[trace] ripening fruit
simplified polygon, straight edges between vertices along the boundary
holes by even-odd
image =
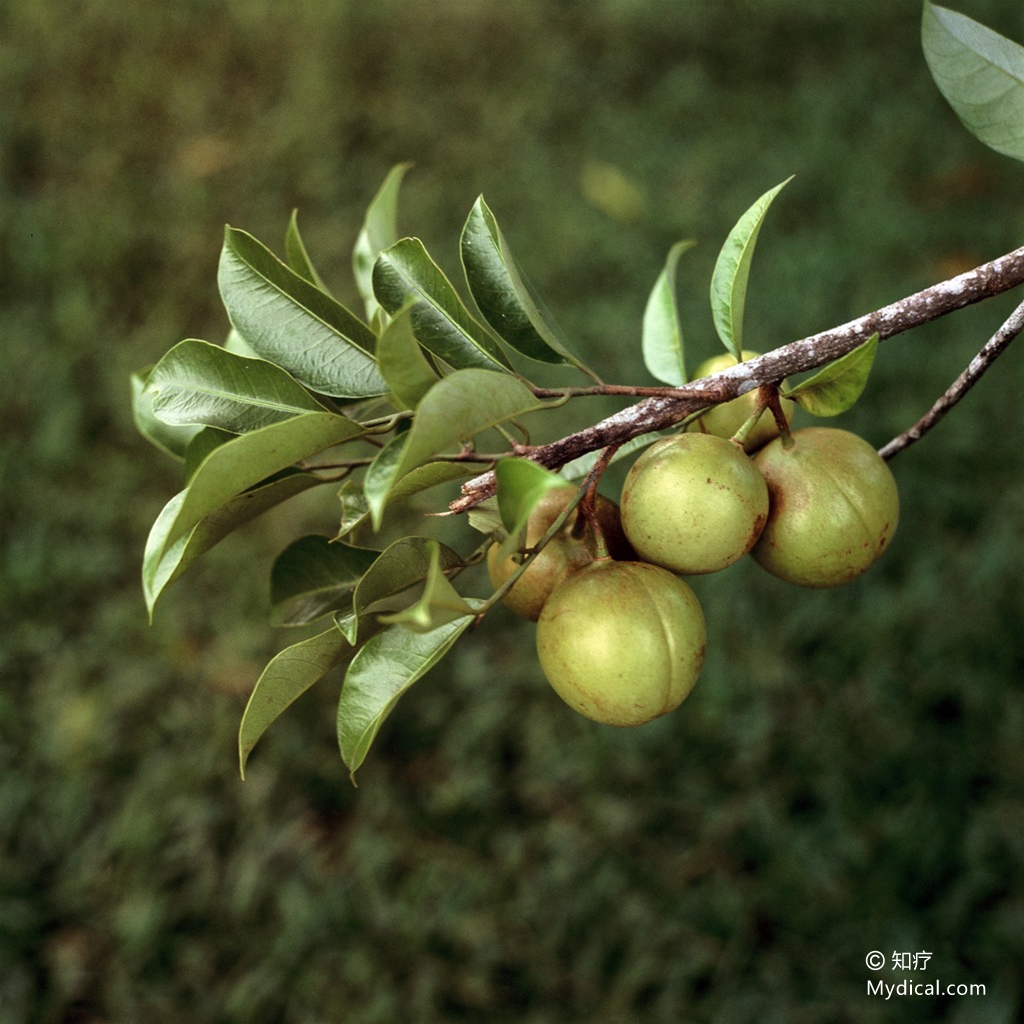
[[[686,433],[656,441],[633,465],[625,480],[621,496],[622,525],[631,544],[642,559],[683,574],[700,574],[718,571],[742,557],[758,539],[768,514],[768,493],[765,481],[752,461],[736,443],[710,434]]]
[[[887,548],[896,529],[899,513],[898,491],[891,470],[870,444],[852,432],[831,428],[813,427],[794,431],[792,445],[787,447],[778,438],[759,452],[754,460],[767,481],[770,497],[770,517],[752,555],[763,568],[783,580],[806,587],[836,587],[861,575]]]
[[[515,614],[532,621],[537,620],[546,601],[554,588],[568,576],[592,562],[597,554],[594,533],[587,527],[579,537],[572,535],[579,512],[578,507],[567,519],[561,531],[545,546],[504,597],[504,602]],[[540,499],[528,518],[525,542],[527,548],[534,546],[543,536],[577,493],[577,488],[568,486],[550,491]],[[599,494],[595,504],[597,519],[610,555],[616,558],[630,558],[634,555],[622,530],[618,505]],[[487,564],[492,585],[496,588],[502,585],[520,565],[512,555],[499,559],[500,545],[496,543],[488,549]]]
[[[757,400],[757,388],[732,400],[712,407],[697,419],[691,429],[730,439],[743,425],[755,411]],[[749,453],[754,452],[779,435],[779,431],[772,413],[766,409],[744,442],[744,449]],[[700,364],[691,379],[699,379],[735,365],[738,361],[729,353],[723,353]],[[781,407],[788,423],[792,422],[796,403],[782,398]],[[755,358],[762,353],[742,349],[742,357],[744,361]]]
[[[706,630],[702,610],[691,588],[672,573],[647,563],[598,559],[556,588],[544,608],[537,629],[537,647],[542,670],[555,691],[573,708],[594,721],[617,726],[638,726],[673,710],[689,695],[700,673],[706,645]]]

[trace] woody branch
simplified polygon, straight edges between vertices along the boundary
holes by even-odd
[[[554,470],[578,457],[606,446],[622,444],[640,435],[670,427],[699,409],[727,401],[763,385],[777,384],[788,376],[817,368],[846,354],[877,332],[881,341],[932,321],[957,310],[1002,293],[1024,283],[1024,246],[992,261],[906,297],[855,320],[786,345],[765,354],[689,384],[675,395],[647,398],[591,426],[556,441],[522,451],[523,456]],[[448,506],[452,513],[464,512],[496,493],[496,479],[491,470],[464,483],[461,495]]]

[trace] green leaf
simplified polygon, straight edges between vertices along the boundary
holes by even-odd
[[[300,234],[297,219],[297,210],[293,209],[286,234],[285,241],[285,252],[288,265],[297,274],[325,293],[330,294],[312,263]]]
[[[429,575],[435,544],[441,570],[447,572],[463,564],[459,555],[453,550],[430,539],[415,536],[402,538],[388,546],[365,573],[354,591],[351,614],[338,614],[335,621],[352,644],[365,638],[369,629],[366,616],[376,614],[389,614],[410,607],[419,597],[412,589],[421,586]]]
[[[565,478],[527,459],[519,458],[507,458],[499,461],[495,468],[498,504],[503,526],[509,535],[516,536],[525,526],[532,510],[544,495],[554,489],[563,489],[568,486]]]
[[[481,196],[475,204],[465,224],[461,237],[461,257],[468,288],[483,317],[496,333],[514,349],[532,359],[548,363],[580,365],[566,337],[523,274],[512,254],[494,215]]]
[[[479,503],[468,511],[467,518],[470,526],[484,535],[492,537],[500,536],[505,529],[498,506],[497,497],[491,497]]]
[[[713,318],[717,333],[728,351],[740,362],[742,358],[744,310],[751,262],[757,239],[767,210],[778,193],[793,178],[789,178],[764,194],[746,211],[731,231],[718,256],[712,277],[710,293]]]
[[[365,498],[361,482],[346,477],[339,489],[337,495],[340,507],[339,528],[334,540],[340,540],[352,533],[368,519],[370,515],[369,505]]]
[[[173,582],[200,556],[211,549],[225,537],[267,510],[323,482],[311,473],[288,472],[275,480],[245,492],[221,505],[168,546],[161,547],[161,542],[171,524],[179,513],[186,492],[180,492],[165,506],[152,529],[143,562],[143,587],[148,612],[151,620],[157,600],[166,588]]]
[[[351,597],[361,578],[378,557],[378,552],[341,543],[319,535],[309,535],[292,542],[275,560],[271,574],[271,619],[274,626],[294,626],[303,625],[351,603]]]
[[[434,385],[420,403],[396,474],[398,479],[434,455],[447,451],[457,451],[467,442],[480,433],[498,424],[544,407],[525,384],[508,374],[479,369],[464,369],[451,374]]]
[[[375,338],[369,327],[341,305],[281,262],[263,245],[246,232],[227,227],[217,277],[223,301],[232,324],[258,355],[279,365],[312,390],[334,397],[354,398],[381,395],[388,389],[379,373],[373,353]]]
[[[235,433],[249,432],[304,412],[327,410],[289,374],[273,363],[232,354],[223,348],[203,341],[188,339],[172,347],[156,365],[149,376],[146,389],[153,395],[153,413],[161,420],[170,425],[205,424]]]
[[[878,344],[877,332],[855,349],[824,367],[813,376],[792,388],[782,392],[782,397],[795,401],[808,412],[819,417],[828,417],[837,415],[851,408],[863,391],[873,364]]]
[[[450,461],[429,462],[410,471],[399,481],[393,480],[394,464],[382,461],[370,467],[372,478],[369,487],[374,496],[374,504],[379,507],[378,525],[373,529],[378,530],[383,526],[388,510],[400,507],[404,500],[437,486],[476,474],[479,470],[478,466]],[[366,477],[362,487],[352,481],[347,481],[339,491],[341,514],[337,539],[352,533],[372,519],[371,505],[365,495]]]
[[[648,299],[643,318],[642,348],[645,365],[650,373],[658,380],[675,387],[681,386],[687,382],[682,328],[676,294],[678,261],[682,254],[696,245],[695,241],[687,240],[674,244],[668,254],[665,265],[658,277]]]
[[[364,490],[373,519],[374,529],[379,530],[384,507],[401,493],[394,490],[408,473],[428,462],[431,456],[447,451],[457,451],[477,434],[499,423],[543,406],[517,378],[503,373],[471,369],[455,372],[436,383],[420,403],[413,425],[406,434],[396,436],[379,453],[364,478]],[[439,475],[437,482],[467,474],[464,469],[447,475]]]
[[[238,738],[240,769],[243,780],[248,756],[269,726],[299,697],[351,654],[352,648],[337,628],[333,626],[324,632],[292,645],[279,653],[267,665],[253,689],[241,721]]]
[[[154,525],[148,539],[143,581],[148,589],[153,589],[151,576],[163,563],[169,549],[209,515],[239,495],[302,459],[362,434],[364,428],[342,416],[324,412],[309,412],[234,438],[211,451],[198,466],[181,495],[173,515],[166,508]]]
[[[455,369],[478,368],[505,371],[508,366],[507,360],[488,331],[472,317],[446,276],[431,258],[419,239],[405,238],[386,249],[379,256],[373,271],[373,283],[377,299],[387,312],[393,314],[411,298],[415,300],[411,312],[413,332],[426,349]]]
[[[403,458],[404,450],[410,435],[405,433],[396,436],[389,440],[376,456],[364,475],[363,488],[374,532],[380,530],[384,509],[395,481]]]
[[[397,215],[398,198],[402,181],[411,164],[403,163],[395,166],[390,170],[379,190],[371,201],[353,251],[353,266],[356,283],[365,305],[367,320],[372,323],[381,310],[373,289],[373,270],[380,253],[398,240]]]
[[[392,320],[383,330],[378,340],[377,353],[380,371],[400,407],[414,409],[427,392],[440,378],[425,356],[412,328],[411,310],[414,303],[410,302],[399,309]]]
[[[235,328],[231,327],[226,338],[223,346],[225,350],[236,355],[252,358],[259,358],[258,355]]]
[[[435,541],[429,541],[430,562],[422,596],[415,604],[396,613],[379,616],[379,622],[388,625],[400,625],[420,633],[428,632],[474,611],[454,588],[441,567],[439,544]]]
[[[202,428],[198,425],[172,426],[157,418],[153,410],[153,395],[146,390],[152,366],[134,374],[130,376],[132,413],[135,425],[140,434],[147,440],[161,450],[177,459],[183,459],[190,442]]]
[[[186,483],[190,481],[201,464],[214,449],[234,439],[235,435],[215,427],[203,426],[190,442],[185,454],[185,474],[184,478]]]
[[[972,19],[927,1],[924,5],[922,24],[922,42],[925,58],[936,85],[966,128],[991,149],[1018,160],[1024,160],[1024,48]]]
[[[402,695],[441,660],[474,620],[475,614],[467,614],[428,632],[418,634],[397,624],[370,638],[353,659],[346,674],[338,707],[337,732],[341,756],[352,777],[364,761],[382,723],[394,708]],[[484,602],[470,601],[470,608],[478,608]]]

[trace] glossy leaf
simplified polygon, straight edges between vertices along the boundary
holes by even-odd
[[[398,241],[397,214],[398,201],[401,184],[411,164],[403,163],[392,168],[368,207],[361,230],[353,250],[353,267],[356,284],[363,299],[368,322],[372,323],[381,310],[375,295],[373,285],[373,268],[381,252]]]
[[[974,20],[951,10],[925,2],[922,21],[922,45],[929,69],[938,88],[966,128],[981,141],[994,150],[1018,160],[1024,160],[1024,48]]]
[[[234,439],[236,435],[215,427],[203,426],[190,442],[185,454],[185,483],[190,482],[195,473],[214,449]]]
[[[543,407],[527,386],[511,375],[480,369],[466,369],[451,374],[434,385],[420,403],[396,475],[397,480],[434,455],[448,451],[456,452],[467,442],[484,431],[498,424]]]
[[[339,613],[335,620],[346,636],[353,643],[366,637],[369,628],[365,617],[370,614],[388,614],[403,610],[414,603],[418,596],[411,589],[421,585],[428,577],[436,545],[441,571],[448,571],[462,564],[462,560],[455,551],[430,539],[414,536],[402,538],[388,546],[365,573],[355,589],[350,613]]]
[[[642,349],[646,368],[655,379],[674,387],[682,386],[687,380],[684,350],[684,340],[677,298],[677,267],[680,256],[697,244],[691,239],[674,244],[668,254],[665,265],[658,277],[648,299],[643,318]]]
[[[327,410],[289,374],[273,363],[232,354],[221,347],[203,341],[188,339],[177,344],[158,362],[149,376],[146,389],[153,395],[153,413],[164,422],[173,425],[198,424],[214,426],[235,433],[248,432],[305,412]]]
[[[202,428],[198,425],[172,426],[157,418],[153,410],[153,395],[146,389],[152,366],[142,371],[132,374],[130,378],[132,415],[136,428],[143,437],[159,449],[177,459],[184,459],[185,453],[191,441]]]
[[[476,474],[480,468],[469,463],[450,461],[429,462],[415,468],[396,481],[396,459],[402,454],[404,437],[392,440],[368,469],[364,478],[361,502],[352,495],[347,496],[345,533],[354,530],[368,519],[376,532],[383,527],[388,511],[399,507],[406,499],[437,486]]]
[[[378,340],[377,353],[380,372],[387,383],[400,408],[413,409],[440,378],[425,356],[412,328],[411,310],[413,303],[408,303],[397,311],[392,321],[385,326]]]
[[[712,277],[710,295],[713,319],[718,334],[725,347],[738,361],[742,360],[744,311],[751,263],[758,236],[767,211],[774,199],[790,178],[765,193],[746,211],[731,231],[718,256]]]
[[[468,288],[483,317],[496,333],[514,349],[532,359],[548,363],[580,365],[568,340],[521,271],[492,212],[481,195],[475,204],[464,226],[460,242],[461,257]]]
[[[240,771],[243,779],[249,754],[270,725],[300,696],[352,653],[352,648],[337,628],[333,626],[323,632],[284,649],[269,662],[257,682],[250,697],[241,721],[238,738]]]
[[[163,563],[169,549],[206,517],[239,495],[303,459],[363,433],[362,426],[342,416],[328,413],[310,412],[235,438],[217,447],[204,458],[181,493],[174,515],[162,513],[151,530],[147,544],[144,574],[148,587],[153,583],[147,578]]]
[[[408,440],[410,435],[406,433],[392,437],[378,453],[364,475],[363,488],[374,531],[379,531],[385,507],[398,474]]]
[[[233,325],[258,356],[276,363],[313,391],[335,397],[357,398],[384,394],[388,388],[379,373],[373,353],[375,339],[369,327],[332,298],[277,259],[267,248],[246,232],[227,227],[218,275],[222,300]]]
[[[411,298],[415,300],[411,309],[412,327],[417,338],[426,349],[455,369],[475,367],[493,370],[505,370],[508,364],[497,343],[485,328],[472,317],[448,279],[430,257],[420,240],[406,237],[385,250],[379,256],[373,271],[373,284],[378,301],[388,313],[394,314]]]
[[[873,334],[867,341],[842,357],[828,364],[811,377],[792,388],[782,392],[782,397],[796,401],[804,410],[818,417],[831,417],[846,411],[857,401],[864,389],[874,361],[878,342],[878,334]]]
[[[288,265],[296,273],[325,293],[330,294],[320,276],[313,265],[299,231],[297,217],[297,210],[293,210],[286,233],[285,242],[285,252]]]
[[[360,649],[348,667],[338,707],[337,734],[342,758],[354,781],[355,773],[362,764],[382,724],[405,692],[439,662],[474,621],[475,614],[467,614],[428,632],[417,633],[396,624],[371,638]],[[474,600],[470,606],[475,609],[483,603]]]
[[[520,458],[507,458],[499,461],[495,467],[498,505],[504,529],[511,535],[517,535],[525,527],[530,514],[542,497],[551,490],[567,487],[566,479],[528,459]]]
[[[271,608],[272,625],[293,626],[303,625],[350,604],[352,595],[361,578],[378,557],[378,552],[341,543],[319,535],[307,535],[293,542],[275,560],[271,573]]]
[[[430,561],[422,595],[416,603],[396,613],[381,615],[378,620],[385,625],[401,625],[416,632],[427,632],[468,614],[473,614],[473,610],[456,590],[442,569],[439,544],[435,541],[429,541],[428,546]]]
[[[309,473],[290,472],[259,487],[248,490],[220,506],[162,550],[157,544],[179,512],[186,492],[180,492],[165,506],[152,529],[143,564],[143,586],[147,609],[151,619],[158,598],[194,561],[231,533],[271,508],[311,488],[322,484],[321,480]]]

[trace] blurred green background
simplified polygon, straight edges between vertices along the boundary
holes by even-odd
[[[271,729],[239,781],[234,736],[248,692],[266,659],[295,637],[266,628],[269,560],[295,533],[287,512],[230,539],[172,589],[150,628],[137,578],[148,525],[179,484],[179,470],[133,432],[127,377],[182,338],[225,336],[214,275],[226,221],[280,249],[292,208],[323,275],[352,303],[348,256],[368,201],[393,162],[413,160],[400,219],[454,273],[460,224],[483,191],[528,271],[579,346],[611,381],[650,383],[639,358],[639,316],[670,244],[685,236],[701,243],[683,262],[682,296],[694,361],[716,350],[705,293],[716,250],[737,216],[764,190],[795,173],[762,231],[748,308],[748,344],[762,350],[832,326],[1018,246],[1024,229],[1023,169],[967,136],[933,87],[918,46],[919,3],[889,0],[589,0],[419,0],[182,0],[166,3],[0,2],[0,388],[0,1020],[5,1024],[432,1022],[1013,1022],[1024,1007],[1024,451],[1021,444],[1023,351],[1012,350],[943,425],[894,461],[904,519],[891,551],[867,577],[836,593],[796,592],[747,563],[697,583],[712,637],[699,688],[678,713],[631,732],[594,726],[562,706],[539,676],[530,628],[501,611],[401,702],[352,789],[336,752],[332,713],[339,680],[324,681]],[[880,445],[926,410],[1013,306],[1005,296],[883,345],[866,398],[840,422]],[[985,997],[869,996],[867,980],[985,984]],[[962,0],[957,9],[1024,40],[1024,11],[1002,0]],[[931,952],[925,972],[869,971],[866,953]],[[594,419],[614,406],[572,412]]]

